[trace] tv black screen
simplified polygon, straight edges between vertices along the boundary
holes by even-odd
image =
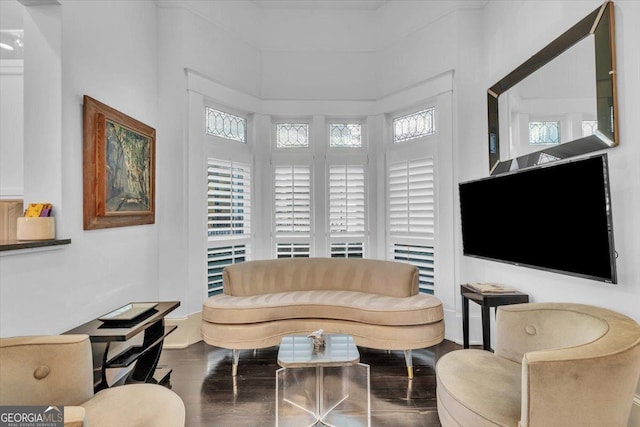
[[[466,182],[459,184],[463,250],[464,255],[476,257],[598,280],[617,284],[607,158],[605,154],[577,160],[550,164],[507,174]]]

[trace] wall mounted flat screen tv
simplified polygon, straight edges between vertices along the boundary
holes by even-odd
[[[463,250],[464,255],[529,267],[617,284],[607,156],[603,154],[577,160],[555,163],[459,184]]]

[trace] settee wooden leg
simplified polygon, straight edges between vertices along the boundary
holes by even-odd
[[[410,349],[408,350],[404,350],[405,361],[406,363],[407,368],[408,376],[409,379],[413,379],[413,375],[412,356],[412,350]]]
[[[238,349],[234,349],[232,350],[233,356],[232,375],[234,378],[237,374],[237,369],[239,361],[240,350]]]

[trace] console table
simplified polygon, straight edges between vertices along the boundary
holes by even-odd
[[[462,299],[463,308],[462,312],[463,320],[463,346],[465,349],[469,348],[469,300],[472,300],[481,306],[483,344],[483,350],[491,351],[490,328],[490,308],[506,305],[522,303],[526,303],[530,300],[528,295],[517,291],[501,293],[482,293],[466,285],[461,285],[460,288]]]
[[[165,327],[164,322],[165,316],[181,305],[179,301],[164,301],[158,303],[154,308],[128,322],[106,322],[95,319],[66,332],[64,334],[84,334],[89,336],[92,345],[94,374],[94,390],[98,391],[109,387],[106,376],[106,370],[110,368],[126,368],[136,362],[134,366],[126,376],[116,383],[156,383],[170,387],[170,379],[171,369],[157,367],[162,349],[164,338],[175,330],[177,326]],[[142,333],[142,343],[132,344],[126,347],[116,355],[110,356],[109,351],[112,343],[128,341]]]

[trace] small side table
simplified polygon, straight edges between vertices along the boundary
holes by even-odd
[[[278,364],[282,367],[276,371],[276,427],[309,425],[309,427],[319,425],[331,427],[348,425],[352,426],[370,426],[370,382],[369,365],[359,363],[360,355],[352,337],[344,334],[325,334],[325,348],[318,350],[314,350],[312,341],[305,335],[289,335],[282,338],[278,353]]]
[[[505,305],[524,303],[529,302],[529,295],[519,292],[495,293],[481,293],[466,285],[460,285],[460,289],[463,307],[462,313],[463,319],[463,346],[465,349],[469,348],[469,300],[472,300],[481,306],[483,344],[483,350],[491,351],[490,326],[490,308]]]

